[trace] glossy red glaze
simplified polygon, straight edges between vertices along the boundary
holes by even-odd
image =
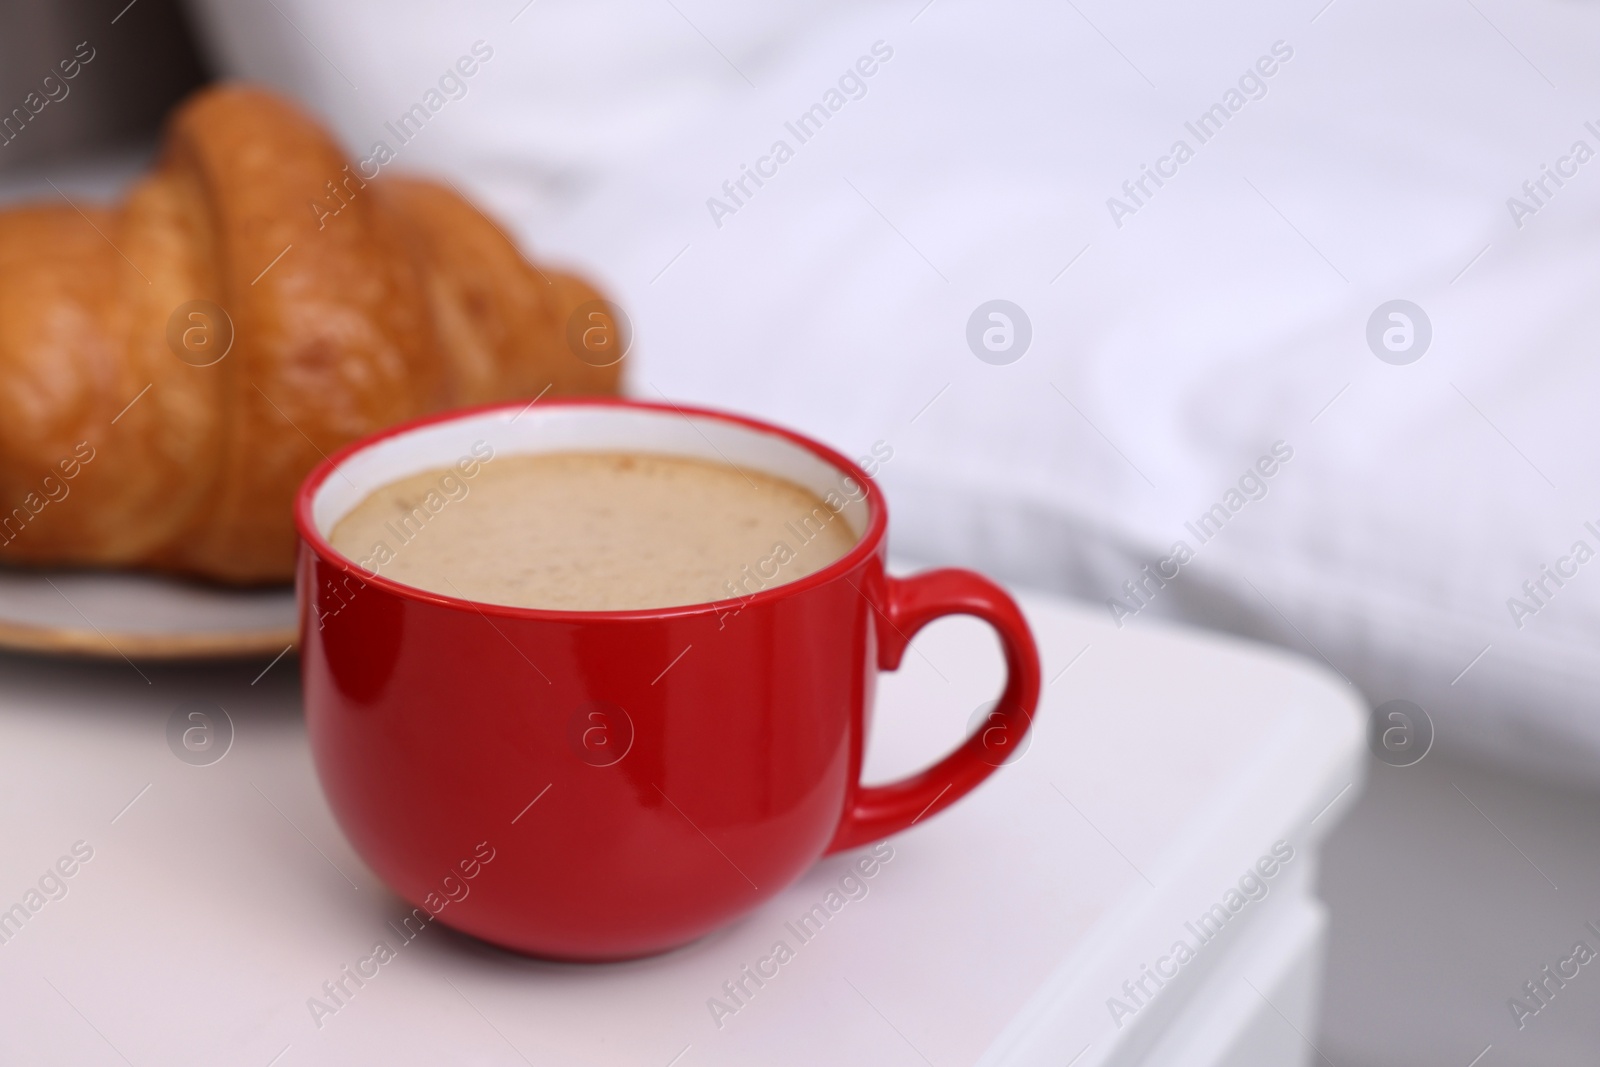
[[[850,460],[808,439],[753,420],[696,409],[672,408],[690,418],[728,421],[794,442],[859,482],[867,494],[868,526],[854,550],[821,572],[732,601],[652,611],[576,613],[477,604],[406,587],[365,570],[333,549],[313,523],[313,502],[338,465],[380,441],[470,413],[457,412],[422,420],[351,445],[311,473],[296,501],[301,544],[298,568],[306,717],[316,768],[333,811],[357,852],[396,893],[457,929],[523,953],[577,960],[625,959],[678,946],[738,917],[790,884],[823,854],[868,843],[931,816],[963,796],[995,769],[977,734],[929,771],[886,787],[862,787],[859,777],[877,670],[894,669],[915,631],[938,616],[967,612],[989,621],[1001,636],[1010,675],[998,709],[1015,741],[1029,726],[1040,688],[1037,652],[1020,613],[1005,592],[975,573],[947,569],[900,580],[884,573],[886,514],[879,488]],[[626,401],[571,401],[658,411],[662,406]]]

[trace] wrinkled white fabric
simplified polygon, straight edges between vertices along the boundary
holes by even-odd
[[[444,3],[256,6],[212,0],[201,5],[215,50],[231,70],[287,86],[330,117],[360,156],[477,39],[494,48],[464,97],[440,109],[391,166],[443,172],[499,212],[530,246],[594,272],[635,323],[630,390],[759,413],[861,454],[880,439],[895,451],[883,468],[897,552],[1123,606],[1130,629],[1164,616],[1274,640],[1328,662],[1375,702],[1409,698],[1431,713],[1439,743],[1570,778],[1600,782],[1600,559],[1577,564],[1575,542],[1600,553],[1600,466],[1594,441],[1600,239],[1600,159],[1575,161],[1576,141],[1600,153],[1600,8],[1568,3],[1217,5],[878,4],[540,3],[469,14]],[[1033,339],[1020,361],[991,366],[968,349],[968,316],[997,297],[1025,310]],[[1420,305],[1434,334],[1420,361],[1392,366],[1368,349],[1368,316],[1394,298]],[[1293,455],[1204,543],[1188,527],[1279,442]],[[892,51],[804,143],[785,126],[820,102],[877,42]],[[1191,557],[1143,606],[1124,590],[1183,540]],[[1185,125],[1233,98],[1241,105],[1204,142]],[[772,175],[733,200],[722,186],[759,164]],[[1132,197],[1122,187],[1158,164],[1172,176]],[[1161,163],[1181,138],[1193,157]],[[793,158],[761,164],[781,139]],[[1572,571],[1558,587],[1540,567]]]

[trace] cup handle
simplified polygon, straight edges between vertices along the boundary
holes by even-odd
[[[1014,600],[996,584],[973,572],[959,569],[937,569],[903,579],[886,578],[881,603],[876,602],[879,669],[896,670],[911,639],[923,626],[944,615],[965,614],[984,620],[994,628],[1002,642],[1007,668],[1007,681],[995,711],[1013,743],[1020,743],[1030,726],[1040,693],[1040,663],[1032,634]],[[904,829],[959,800],[990,775],[998,766],[981,758],[984,731],[980,730],[930,769],[883,786],[856,786],[826,854],[860,846]]]

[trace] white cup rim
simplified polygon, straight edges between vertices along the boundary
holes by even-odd
[[[447,411],[394,426],[345,446],[321,462],[302,483],[296,499],[295,519],[303,547],[363,585],[374,585],[403,598],[504,618],[552,621],[650,619],[722,612],[735,599],[741,608],[796,594],[841,577],[880,548],[888,515],[880,488],[855,461],[803,434],[751,417],[701,407],[606,397],[518,401]],[[409,474],[447,467],[461,454],[464,440],[486,441],[485,432],[499,436],[498,446],[511,455],[546,451],[643,450],[735,462],[730,449],[750,468],[790,479],[822,496],[833,486],[845,487],[841,513],[858,536],[847,554],[811,574],[735,598],[669,607],[618,611],[579,611],[520,607],[441,594],[389,578],[338,551],[327,537],[334,524],[371,492]],[[600,429],[602,441],[583,440],[588,427]],[[305,588],[300,589],[302,618],[308,618]],[[300,567],[302,583],[310,571]]]

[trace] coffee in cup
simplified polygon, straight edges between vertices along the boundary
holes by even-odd
[[[728,600],[816,573],[847,553],[858,539],[846,520],[813,491],[768,472],[698,458],[643,452],[555,452],[496,456],[474,464],[472,478],[450,466],[392,481],[369,495],[334,526],[330,539],[335,548],[394,581],[436,593],[515,607],[579,611],[640,610]]]

